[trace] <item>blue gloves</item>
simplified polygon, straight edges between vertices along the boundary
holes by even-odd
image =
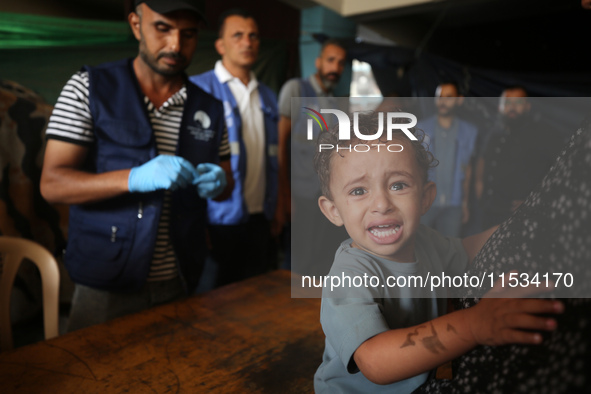
[[[225,174],[222,168],[214,164],[206,163],[199,164],[196,169],[191,163],[182,157],[170,155],[160,155],[139,166],[131,169],[128,179],[128,187],[130,192],[150,192],[158,190],[174,190],[180,187],[182,188],[192,184],[197,185],[197,190],[200,197],[205,198],[214,198],[222,192],[227,183]]]
[[[210,163],[200,163],[196,169],[196,175],[192,184],[196,184],[198,193],[201,198],[208,199],[215,198],[223,191],[227,184],[227,182],[224,170],[220,166]]]
[[[160,155],[139,166],[131,169],[128,179],[128,187],[130,192],[150,192],[165,189],[174,190],[180,187],[184,187],[192,183],[194,176],[194,169],[193,165],[182,157],[169,155]]]

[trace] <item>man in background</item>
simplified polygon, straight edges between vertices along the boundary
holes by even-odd
[[[437,196],[429,211],[420,219],[422,223],[435,229],[447,236],[457,237],[461,235],[462,225],[468,222],[469,216],[469,194],[472,171],[471,161],[473,154],[478,131],[475,126],[457,117],[456,112],[463,100],[457,84],[453,82],[443,82],[436,88],[436,102],[437,114],[418,123],[417,127],[425,132],[428,148],[439,162],[438,166],[430,170],[429,179],[437,184]]]
[[[531,103],[525,88],[515,85],[504,90],[499,100],[499,121],[491,133],[482,154],[477,160],[475,191],[482,210],[482,226],[486,226],[506,220],[522,203],[530,192],[541,180],[552,164],[563,145],[563,140],[555,131],[535,119],[531,111]]]
[[[313,166],[313,158],[316,147],[314,140],[308,141],[306,135],[306,122],[308,117],[300,113],[303,106],[308,106],[318,111],[322,108],[338,108],[333,92],[344,70],[346,61],[346,50],[338,40],[330,39],[323,43],[319,55],[315,61],[316,72],[306,78],[296,78],[288,80],[281,89],[279,97],[279,137],[280,193],[278,214],[283,216],[285,223],[291,220],[292,209],[297,218],[294,223],[302,227],[294,227],[293,242],[289,247],[295,260],[293,268],[303,274],[315,274],[322,275],[330,266],[334,252],[339,243],[346,238],[346,233],[343,229],[334,227],[320,212],[317,201],[320,194],[320,185]],[[307,97],[293,105],[299,111],[292,115],[292,98]],[[291,259],[285,262],[285,268],[291,267]],[[333,116],[326,116],[327,123],[332,121]],[[319,131],[315,125],[314,132],[316,137]],[[290,161],[298,164],[291,168]],[[326,264],[317,264],[318,261],[329,262]],[[288,235],[292,229],[288,226]]]
[[[220,15],[219,36],[214,45],[221,58],[210,71],[191,77],[193,82],[223,102],[231,149],[231,161],[235,184],[231,199],[221,202],[208,203],[209,229],[213,258],[218,265],[217,286],[223,285],[263,273],[277,267],[277,259],[271,236],[271,223],[274,217],[277,201],[278,175],[277,150],[278,137],[276,96],[267,86],[258,81],[252,69],[258,55],[260,40],[257,23],[248,11],[240,9],[231,9]]]

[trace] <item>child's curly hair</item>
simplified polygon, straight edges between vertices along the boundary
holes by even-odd
[[[317,149],[314,159],[314,166],[319,178],[321,184],[322,194],[331,200],[332,198],[329,187],[330,183],[331,161],[333,157],[337,155],[343,157],[343,154],[337,152],[336,147],[340,147],[352,145],[357,142],[368,143],[356,137],[353,131],[353,122],[351,122],[351,134],[352,136],[350,140],[339,140],[339,130],[337,125],[325,132],[320,133],[317,140]],[[422,173],[424,182],[428,182],[428,171],[439,164],[424,142],[425,134],[421,129],[414,128],[410,130],[417,138],[417,140],[410,140],[401,129],[394,129],[392,132],[392,138],[411,142],[418,165]],[[361,134],[366,135],[373,135],[379,129],[379,113],[376,112],[358,113],[358,129]],[[388,144],[392,142],[387,140],[383,135],[380,139],[370,142],[373,143]],[[319,149],[320,144],[329,144],[333,146],[333,149]],[[386,125],[383,123],[383,130],[386,130]],[[385,115],[382,122],[385,123]],[[394,123],[402,123],[399,120]]]

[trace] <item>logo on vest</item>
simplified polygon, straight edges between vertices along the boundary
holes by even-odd
[[[194,118],[195,122],[197,122],[201,124],[201,125],[204,129],[208,129],[211,124],[211,121],[208,115],[203,111],[199,110],[194,114]]]
[[[209,142],[214,136],[214,131],[208,128],[211,126],[211,120],[208,114],[201,110],[199,110],[194,113],[193,119],[195,122],[195,126],[188,126],[188,128],[195,139],[195,140]]]

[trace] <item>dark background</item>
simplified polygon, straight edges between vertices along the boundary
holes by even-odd
[[[396,47],[371,44],[362,36],[349,40],[350,56],[371,63],[382,93],[398,92],[402,95],[431,96],[439,80],[453,78],[461,83],[464,94],[475,96],[498,96],[505,85],[523,85],[535,96],[588,96],[591,89],[591,74],[589,68],[589,43],[591,23],[591,10],[584,10],[579,0],[444,0],[349,17],[353,21],[394,42]],[[209,24],[203,34],[190,74],[204,71],[212,67],[218,55],[213,48],[218,15],[224,10],[236,6],[248,7],[257,19],[262,38],[261,58],[255,70],[261,79],[277,91],[287,78],[299,75],[298,47],[300,32],[300,10],[318,4],[308,0],[263,0],[248,2],[233,0],[207,1],[205,6]],[[128,46],[113,48],[78,48],[0,51],[0,78],[17,80],[26,85],[32,79],[37,80],[30,87],[42,93],[50,103],[56,98],[56,86],[63,85],[71,73],[85,63],[90,64],[136,54],[136,42],[132,38]],[[22,0],[0,4],[0,12],[15,12],[67,17],[125,21],[133,0]],[[38,70],[41,63],[46,70]]]

